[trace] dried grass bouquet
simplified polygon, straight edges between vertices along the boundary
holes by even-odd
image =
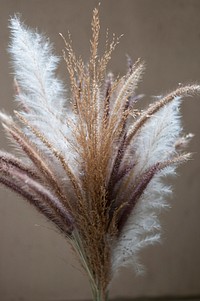
[[[136,106],[140,97],[135,92],[144,70],[144,64],[139,60],[133,64],[129,61],[128,73],[115,79],[112,73],[107,74],[106,67],[119,40],[115,35],[110,43],[107,38],[105,51],[101,57],[98,53],[99,33],[100,28],[98,10],[94,8],[92,22],[92,37],[90,43],[90,57],[87,63],[75,55],[70,38],[69,42],[65,39],[64,59],[69,74],[71,91],[67,99],[64,85],[56,76],[56,70],[59,59],[52,53],[52,47],[47,38],[37,32],[29,29],[16,16],[10,20],[11,36],[10,50],[15,76],[16,98],[19,108],[12,117],[4,113],[0,114],[4,129],[17,150],[17,155],[0,151],[0,182],[24,198],[57,226],[61,233],[71,245],[88,277],[91,285],[94,300],[105,301],[108,297],[109,286],[114,275],[121,266],[133,264],[137,270],[140,267],[137,260],[138,252],[147,245],[157,242],[160,238],[160,226],[157,214],[166,204],[165,199],[171,189],[163,183],[163,177],[174,174],[177,165],[188,160],[191,155],[182,151],[192,135],[182,136],[182,132],[179,109],[183,97],[190,96],[200,91],[200,86],[195,84],[179,87],[174,91],[156,100],[145,111],[140,111]]]

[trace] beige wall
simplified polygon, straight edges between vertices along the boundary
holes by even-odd
[[[134,59],[140,56],[146,61],[147,69],[143,80],[138,91],[150,95],[156,95],[174,88],[180,83],[200,82],[200,0],[101,0],[101,12],[102,32],[108,27],[117,34],[125,34],[113,57],[112,68],[115,73],[124,73],[126,61],[125,54],[129,54]],[[17,300],[34,301],[86,299],[90,297],[87,280],[73,265],[78,265],[63,238],[59,236],[51,225],[24,201],[19,199],[12,193],[2,188],[0,202],[0,300],[5,301]],[[158,246],[149,247],[141,255],[148,272],[142,277],[135,277],[131,270],[124,270],[115,280],[112,287],[112,296],[151,296],[200,294],[200,202],[199,198],[200,188],[200,167],[199,163],[200,145],[200,97],[185,100],[182,109],[185,130],[196,134],[189,149],[194,152],[194,159],[179,170],[179,176],[174,180],[174,197],[171,203],[172,209],[161,216],[163,228],[163,243]],[[9,33],[7,27],[7,19],[16,12],[22,13],[23,17],[30,26],[37,27],[48,34],[56,46],[57,54],[61,53],[63,43],[58,35],[59,31],[65,34],[69,28],[73,36],[75,48],[87,59],[91,12],[98,1],[86,0],[0,0],[0,106],[10,112],[13,107],[12,100],[12,78],[6,50]],[[9,149],[1,130],[0,138],[1,148]],[[59,69],[64,75],[65,70],[63,66]]]

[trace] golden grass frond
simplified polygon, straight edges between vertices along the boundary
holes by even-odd
[[[75,193],[80,201],[82,198],[82,193],[79,186],[78,181],[75,177],[69,166],[66,161],[64,157],[48,140],[41,132],[30,124],[26,118],[19,113],[15,111],[16,116],[20,119],[20,121],[24,123],[41,142],[44,143],[44,144],[52,153],[60,162],[62,166],[70,180],[74,189]]]
[[[128,133],[127,139],[127,143],[130,143],[131,139],[135,136],[137,132],[145,123],[149,118],[163,107],[174,100],[177,97],[182,97],[191,96],[196,94],[200,92],[200,86],[195,84],[193,85],[189,85],[178,88],[160,100],[156,102],[149,106],[149,107],[134,124],[132,128]]]
[[[46,182],[55,192],[61,199],[66,201],[65,197],[63,195],[61,188],[58,183],[57,179],[55,178],[54,174],[46,163],[44,158],[37,148],[25,135],[18,127],[13,125],[12,128],[5,125],[3,125],[5,129],[13,138],[23,150],[24,152],[27,156],[33,163],[41,174],[42,175],[44,176]]]

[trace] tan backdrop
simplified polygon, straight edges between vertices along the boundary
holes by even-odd
[[[112,64],[112,69],[116,74],[125,72],[127,53],[134,59],[141,57],[146,61],[147,69],[145,75],[138,92],[148,95],[158,95],[174,88],[180,83],[200,82],[200,0],[101,0],[101,13],[102,33],[108,27],[118,35],[125,34],[113,57]],[[19,300],[29,301],[66,300],[85,299],[90,298],[88,283],[84,276],[80,272],[71,252],[63,238],[59,236],[51,225],[23,200],[1,187],[0,208],[0,300],[4,301]],[[147,248],[141,255],[141,261],[145,264],[147,271],[143,277],[135,277],[132,269],[124,270],[116,278],[112,286],[112,296],[154,296],[177,295],[191,295],[200,294],[200,202],[199,198],[200,186],[200,156],[200,97],[185,100],[182,109],[185,130],[196,134],[189,149],[194,152],[194,160],[179,169],[179,176],[174,180],[174,197],[171,201],[172,209],[162,214],[161,219],[163,227],[163,241],[161,245]],[[8,43],[9,32],[7,27],[9,17],[15,13],[20,12],[28,25],[35,27],[48,34],[56,46],[57,54],[61,54],[63,43],[58,33],[66,34],[69,29],[73,37],[75,48],[87,59],[90,31],[90,23],[92,10],[99,1],[89,0],[0,0],[0,94],[1,108],[11,112],[14,106],[12,102],[12,79],[8,56],[6,50]],[[9,146],[1,130],[1,148],[9,150]],[[58,69],[65,76],[66,71],[64,65]]]

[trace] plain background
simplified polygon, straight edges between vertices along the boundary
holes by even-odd
[[[172,90],[180,84],[200,82],[200,0],[102,0],[100,9],[102,34],[103,37],[107,27],[118,35],[124,34],[120,44],[114,53],[112,63],[109,67],[116,74],[123,74],[126,70],[126,54],[130,55],[134,60],[140,57],[145,59],[147,68],[143,80],[137,93],[145,93],[147,102],[152,101],[150,95],[159,95]],[[137,278],[131,268],[124,270],[115,278],[111,290],[111,297],[122,296],[133,297],[138,296],[195,295],[200,294],[200,204],[199,196],[200,188],[200,155],[200,96],[186,99],[182,105],[183,125],[185,131],[196,133],[189,149],[194,153],[193,160],[179,169],[178,176],[172,180],[174,193],[173,198],[170,202],[172,208],[161,215],[161,223],[163,227],[163,237],[162,244],[150,247],[141,253],[141,262],[146,266],[146,275]],[[11,192],[1,187],[0,208],[0,301],[22,301],[73,300],[90,298],[90,292],[87,280],[79,270],[78,265],[65,240],[56,233],[54,227],[50,224],[23,200],[17,197]],[[57,33],[61,32],[66,36],[69,29],[73,37],[74,47],[87,60],[89,46],[90,30],[90,23],[93,9],[99,1],[85,0],[0,0],[0,95],[1,107],[10,113],[14,107],[13,100],[12,78],[7,49],[9,36],[8,23],[9,17],[18,12],[22,14],[23,18],[28,25],[46,33],[54,43],[58,55],[62,55],[63,41]],[[2,150],[10,147],[1,129],[0,140]],[[63,77],[67,76],[66,69],[64,63],[58,68]]]

